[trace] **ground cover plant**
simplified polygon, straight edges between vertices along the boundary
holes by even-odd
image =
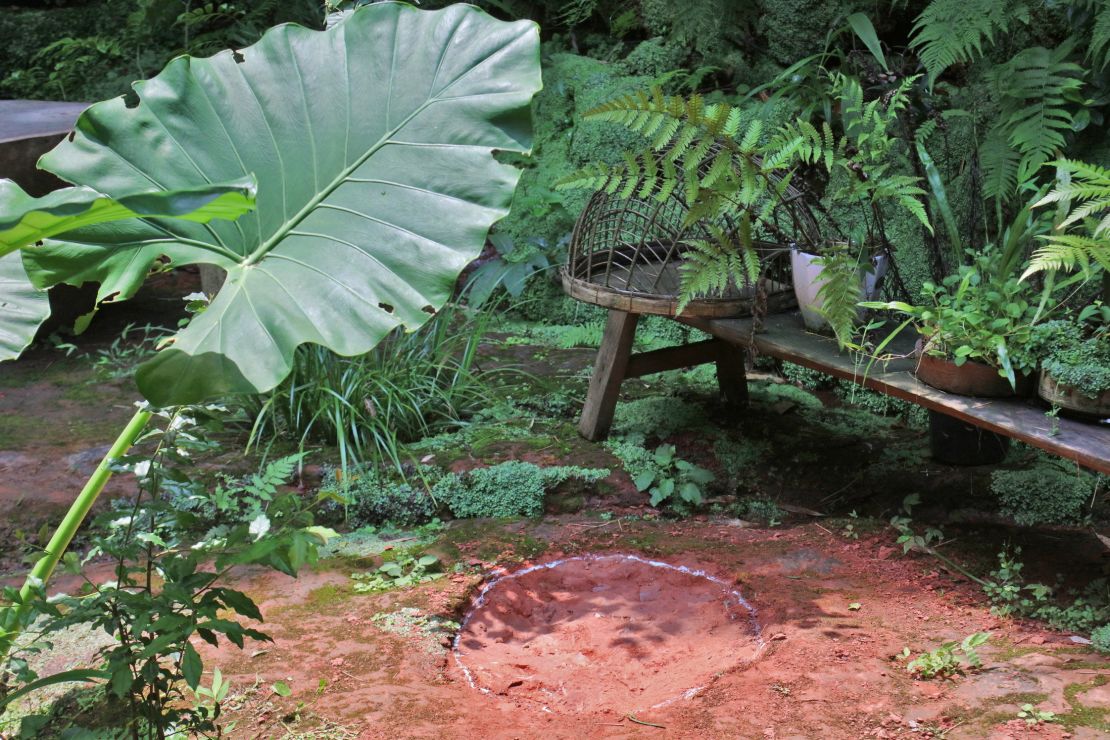
[[[1109,732],[1110,606],[1098,535],[1110,531],[1105,480],[1016,445],[1000,465],[962,469],[931,460],[924,410],[797,367],[751,357],[749,405],[741,411],[722,404],[712,364],[627,381],[607,443],[582,441],[574,430],[606,313],[562,295],[557,272],[587,191],[558,188],[567,178],[652,197],[673,186],[703,215],[724,210],[764,238],[776,225],[766,212],[788,180],[813,204],[832,328],[864,370],[902,314],[858,312],[860,267],[877,254],[891,259],[879,302],[936,329],[936,352],[1018,373],[1049,362],[1069,384],[1097,389],[1105,335],[1105,125],[1109,11],[1104,3],[915,2],[478,0],[482,9],[387,3],[100,3],[58,0],[0,17],[21,32],[0,55],[0,93],[85,99],[128,93],[92,108],[44,165],[76,186],[37,202],[0,185],[0,300],[20,308],[0,315],[0,353],[21,354],[44,315],[47,284],[99,282],[98,309],[81,320],[93,331],[39,343],[0,372],[0,406],[14,442],[0,441],[0,523],[21,554],[61,556],[40,490],[59,496],[105,457],[80,511],[60,533],[71,546],[55,580],[8,581],[9,674],[0,687],[5,735],[89,731],[95,736],[472,736],[494,725],[513,735],[664,731],[677,737],[896,737]],[[583,712],[530,677],[479,693],[456,661],[460,643],[480,633],[538,655],[558,630],[621,621],[624,590],[635,611],[665,610],[667,591],[591,580],[586,618],[560,620],[555,601],[525,593],[491,621],[468,617],[478,593],[497,579],[572,557],[623,554],[704,573],[757,607],[752,628],[767,647],[671,705],[636,707],[636,687],[603,680],[610,659],[625,667],[665,658],[669,643],[721,599],[689,600],[658,623],[630,623],[604,651],[556,656],[564,666],[587,665],[582,691],[603,710]],[[741,233],[694,246],[703,258],[685,275],[688,298],[761,276]],[[110,451],[77,425],[130,403],[137,389],[150,400]],[[640,321],[637,352],[708,338],[662,316]],[[196,296],[198,262],[228,273],[215,295]],[[734,171],[719,156],[694,180],[710,141],[745,159]],[[163,309],[127,309],[140,288],[160,291]],[[719,634],[694,641],[717,659],[736,652]],[[575,579],[547,583],[572,595]]]

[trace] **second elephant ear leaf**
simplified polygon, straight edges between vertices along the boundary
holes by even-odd
[[[45,156],[40,165],[70,182],[89,185],[110,195],[154,188],[170,190],[254,174],[259,182],[255,213],[232,223],[195,224],[161,219],[142,219],[75,232],[37,252],[27,266],[36,283],[99,281],[101,299],[130,297],[157,260],[176,265],[209,263],[227,270],[226,282],[209,307],[137,373],[138,388],[155,405],[192,403],[228,394],[269,391],[289,373],[295,347],[311,341],[348,356],[366,352],[396,328],[417,329],[449,299],[459,272],[480,252],[490,226],[507,213],[520,171],[495,159],[494,151],[527,153],[531,146],[529,103],[540,87],[538,29],[528,21],[506,23],[464,4],[428,12],[400,3],[375,3],[353,11],[344,22],[322,32],[287,24],[270,30],[253,46],[203,59],[177,57],[155,78],[133,85],[137,102],[119,98],[92,106],[78,120],[75,136]]]
[[[0,361],[16,358],[32,341],[38,329],[50,313],[46,294],[32,285],[24,268],[22,249],[34,253],[40,241],[82,228],[145,216],[180,218],[201,222],[217,218],[234,219],[253,208],[255,186],[252,178],[244,178],[237,182],[188,189],[184,191],[144,193],[113,199],[88,187],[63,188],[38,198],[29,195],[11,180],[0,180]]]

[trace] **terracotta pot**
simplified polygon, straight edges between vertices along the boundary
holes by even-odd
[[[1031,395],[1034,385],[1034,376],[1021,373],[1016,375],[1016,392],[1005,377],[1000,376],[997,369],[986,364],[974,361],[968,361],[959,366],[949,360],[924,353],[920,341],[918,344],[919,362],[915,376],[923,382],[939,390],[961,395],[990,398],[999,398]]]
[[[1038,388],[1038,394],[1043,400],[1052,405],[1060,408],[1062,413],[1084,419],[1096,420],[1110,418],[1110,389],[1106,389],[1098,397],[1092,397],[1082,393],[1073,386],[1060,383],[1046,371],[1042,371]]]

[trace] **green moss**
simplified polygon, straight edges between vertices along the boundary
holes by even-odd
[[[714,442],[714,453],[721,468],[727,477],[734,486],[741,481],[748,480],[758,472],[757,467],[772,447],[766,439],[755,439],[747,437],[737,439],[727,436],[720,436]]]
[[[666,438],[680,431],[705,426],[707,422],[705,409],[699,404],[686,399],[669,396],[654,396],[621,402],[617,405],[612,429],[615,435],[632,435],[642,438]]]
[[[1083,727],[1106,731],[1110,731],[1110,722],[1107,717],[1110,712],[1110,708],[1088,706],[1082,703],[1082,695],[1085,691],[1105,685],[1110,682],[1110,678],[1104,675],[1096,677],[1089,682],[1070,684],[1064,688],[1064,697],[1070,708],[1069,712],[1057,715],[1057,720],[1065,729],[1073,730],[1079,727]]]
[[[851,12],[854,4],[827,0],[763,0],[759,22],[759,29],[767,42],[768,50],[776,61],[785,66],[793,63],[824,48],[826,33],[841,19]]]
[[[489,562],[508,559],[516,561],[533,559],[543,554],[549,547],[547,542],[531,534],[529,528],[525,527],[517,531],[508,531],[502,522],[462,520],[456,522],[444,535],[437,549],[448,548]]]
[[[824,405],[821,400],[810,392],[789,384],[773,383],[751,383],[749,387],[752,400],[767,405],[774,405],[785,401],[792,402],[804,410],[816,410],[823,409]]]

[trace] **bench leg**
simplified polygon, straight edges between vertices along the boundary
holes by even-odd
[[[625,378],[639,315],[616,310],[610,310],[607,322],[589,385],[588,393],[578,428],[581,435],[590,441],[597,441],[607,436],[611,425],[622,382]]]
[[[716,366],[718,386],[726,402],[731,406],[740,407],[746,406],[749,400],[746,373],[746,357],[743,349],[725,342],[721,342]]]

